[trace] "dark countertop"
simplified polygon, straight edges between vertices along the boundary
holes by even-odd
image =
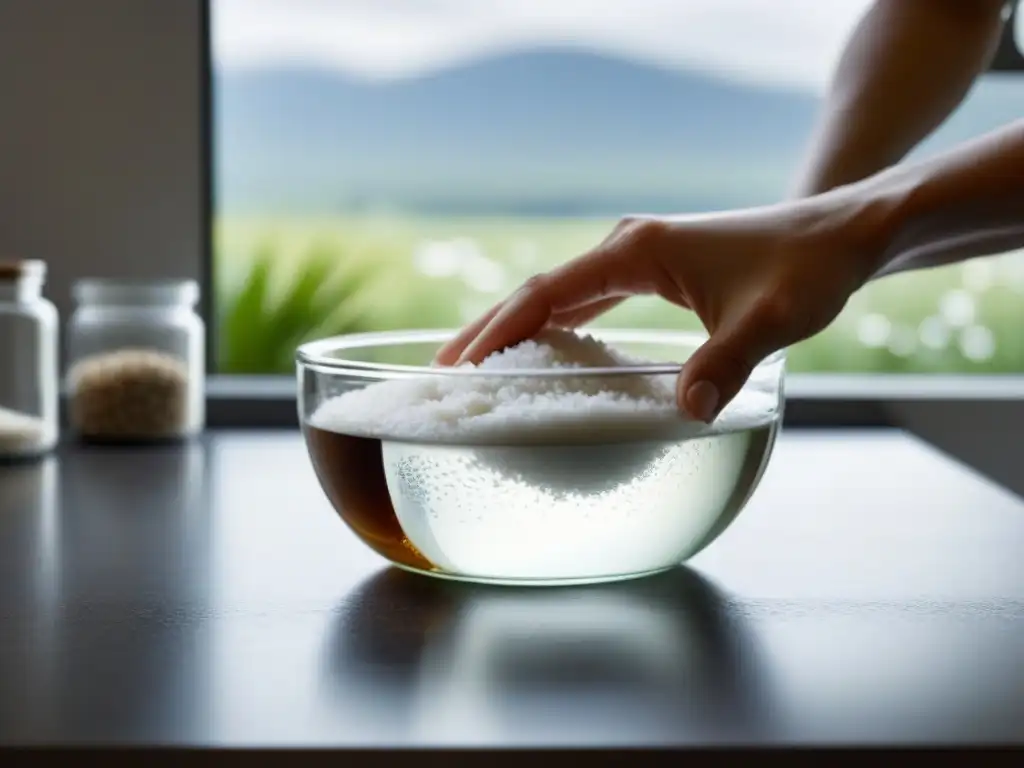
[[[841,433],[785,432],[762,486],[735,526],[684,570],[651,579],[602,587],[520,590],[459,585],[394,572],[348,533],[319,490],[298,433],[217,432],[188,447],[140,450],[67,448],[38,466],[0,467],[0,742],[252,745],[565,744],[584,745],[749,742],[1024,741],[1024,503],[910,437],[887,431]]]

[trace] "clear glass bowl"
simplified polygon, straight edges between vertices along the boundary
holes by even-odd
[[[492,370],[432,366],[433,356],[454,331],[413,331],[355,334],[306,343],[297,352],[299,420],[320,485],[341,518],[366,545],[401,569],[443,578],[518,585],[552,585],[605,582],[640,577],[673,568],[704,549],[728,528],[756,490],[772,453],[783,414],[784,351],[759,364],[740,393],[710,426],[684,418],[669,401],[614,420],[601,404],[613,403],[611,415],[623,416],[615,398],[579,399],[571,411],[534,399],[516,400],[516,389],[592,394],[610,387],[640,393],[672,391],[682,364],[707,338],[700,334],[664,331],[587,330],[590,335],[647,364],[630,366]],[[434,431],[416,430],[423,422],[395,399],[394,387],[416,386],[429,398]],[[508,405],[518,403],[517,420],[476,419],[477,429],[453,429],[464,416],[495,416],[480,405],[480,391]],[[370,407],[341,396],[379,384]],[[439,395],[455,387],[463,394],[453,405],[437,406]]]

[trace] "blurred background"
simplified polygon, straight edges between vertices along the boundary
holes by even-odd
[[[790,189],[836,59],[869,0],[562,0],[211,0],[214,211],[214,293],[219,373],[292,373],[294,346],[307,338],[352,331],[457,326],[473,318],[531,274],[550,268],[597,244],[623,214],[703,211],[778,201]],[[829,330],[791,350],[791,369],[798,372],[887,373],[1021,373],[1024,364],[1024,251],[941,269],[887,278],[861,291]],[[986,74],[949,122],[911,155],[918,159],[1024,115],[1024,73]],[[598,324],[629,327],[700,328],[697,318],[658,300],[634,299],[605,316]]]

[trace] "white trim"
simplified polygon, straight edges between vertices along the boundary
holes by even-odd
[[[946,400],[963,401],[1024,400],[1024,375],[981,375],[907,374],[792,374],[787,375],[786,384],[787,395],[802,399],[825,400],[925,401]]]

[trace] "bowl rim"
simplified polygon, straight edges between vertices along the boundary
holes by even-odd
[[[533,369],[480,369],[471,365],[458,366],[387,364],[344,359],[328,355],[337,351],[417,343],[443,343],[458,333],[459,329],[442,329],[430,329],[374,331],[339,335],[302,343],[296,350],[295,358],[298,368],[324,373],[346,374],[366,377],[443,376],[464,376],[498,378],[535,378],[596,377],[634,375],[678,375],[683,369],[683,363],[664,363],[618,366]],[[696,348],[709,337],[704,332],[651,329],[590,328],[576,331],[611,344],[619,343],[675,345]],[[786,359],[786,349],[781,349],[768,356],[754,367],[754,371],[762,370]]]

